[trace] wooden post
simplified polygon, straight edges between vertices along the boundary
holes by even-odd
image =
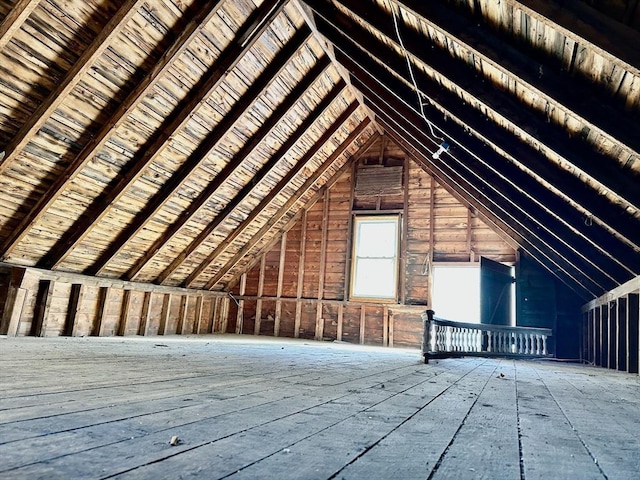
[[[406,301],[407,260],[407,249],[409,230],[409,180],[409,165],[407,160],[405,159],[403,163],[403,190],[404,190],[402,222],[402,232],[400,246],[400,298],[400,303],[405,305]]]
[[[221,298],[221,316],[220,333],[227,333],[228,326],[229,304],[230,300],[229,297]]]
[[[283,288],[284,275],[286,255],[287,235],[286,231],[282,233],[281,242],[281,247],[279,260],[278,281],[277,279],[276,304],[274,326],[274,336],[278,337],[279,335],[281,314],[282,310],[282,303],[281,299]]]
[[[169,293],[164,295],[163,304],[158,332],[158,335],[165,335],[167,325],[170,314],[171,305],[172,299],[173,294]]]
[[[343,331],[343,321],[344,307],[344,303],[343,305],[342,303],[338,305],[337,332],[337,339],[338,341],[342,341]]]
[[[617,304],[614,300],[608,304],[609,312],[609,360],[608,367],[611,369],[617,369],[618,350],[617,319]]]
[[[266,255],[264,252],[261,257],[258,284],[257,298],[256,305],[255,321],[254,326],[254,335],[259,335],[260,333],[262,313],[262,298],[264,290],[264,281],[266,265]]]
[[[201,295],[196,296],[195,316],[193,328],[193,333],[197,335],[200,334],[202,319],[203,311],[203,307],[204,297]]]
[[[433,308],[433,257],[435,245],[435,204],[436,182],[434,177],[430,175],[430,189],[429,212],[429,249],[427,253],[427,261],[428,263],[426,271],[427,277],[427,304],[429,308]]]
[[[616,306],[617,312],[616,311],[617,325],[617,369],[623,371],[628,371],[628,344],[627,340],[628,336],[627,311],[627,300],[625,297],[617,298]]]
[[[6,332],[7,336],[17,336],[19,333],[20,321],[27,295],[28,290],[17,286],[10,286],[3,313],[2,320],[2,325],[6,325]]]
[[[78,315],[81,307],[85,288],[83,284],[72,284],[72,289],[71,289],[69,305],[64,331],[64,335],[69,336],[76,336],[77,334]]]
[[[243,333],[244,309],[244,300],[240,300],[238,303],[237,315],[236,320],[236,326],[235,333],[239,334]],[[240,289],[239,293],[241,296],[245,295],[247,278],[247,274],[243,273],[241,277],[240,284]]]
[[[627,296],[627,315],[626,313],[628,324],[628,353],[629,351],[628,362],[629,366],[627,370],[631,373],[636,373],[640,372],[640,297],[638,293],[632,293]]]
[[[326,270],[326,255],[328,227],[329,197],[329,191],[325,188],[324,193],[322,227],[321,249],[319,263],[319,275],[318,294],[317,296],[318,302],[316,310],[316,331],[315,340],[323,340],[324,323],[322,301],[324,294],[324,286]]]
[[[96,321],[96,325],[94,327],[94,336],[103,336],[104,330],[104,317],[106,308],[108,303],[108,299],[110,292],[110,287],[100,287],[99,296],[98,312]]]
[[[365,341],[365,332],[366,310],[366,306],[362,304],[360,312],[360,318],[359,339],[359,343],[364,345]]]
[[[307,220],[307,210],[304,210],[302,217],[302,227],[300,243],[300,253],[298,269],[298,275],[296,293],[296,310],[294,322],[294,338],[299,338],[299,332],[301,323],[302,305],[301,298],[303,294],[303,290],[305,270],[305,256],[306,242]]]
[[[181,295],[180,308],[178,323],[176,329],[176,333],[182,335],[184,334],[184,331],[188,309],[189,295]]]
[[[389,330],[388,332],[389,326],[389,310],[388,306],[385,305],[383,308],[383,346],[389,347]]]
[[[126,334],[128,322],[130,314],[131,302],[132,293],[131,290],[125,289],[123,294],[123,298],[121,310],[120,320],[118,325],[118,329],[117,336],[125,336]]]
[[[389,343],[389,347],[393,347],[394,345],[394,317],[392,314],[389,318],[389,335],[388,339]]]
[[[594,314],[596,326],[596,334],[595,361],[595,365],[599,366],[603,366],[603,348],[604,350],[603,335],[604,331],[602,317],[602,311],[601,307],[594,308]]]
[[[352,163],[350,188],[349,209],[349,213],[347,229],[347,234],[346,257],[344,279],[343,300],[349,299],[351,278],[353,238],[353,207],[355,200],[355,188],[357,172],[358,161]]]
[[[147,336],[149,328],[150,320],[150,316],[152,304],[152,292],[145,292],[144,294],[143,305],[139,327],[138,334],[143,336]]]

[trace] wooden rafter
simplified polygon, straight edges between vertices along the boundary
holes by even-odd
[[[7,45],[26,20],[40,3],[40,0],[18,0],[9,13],[5,17],[0,24],[0,52]]]
[[[158,240],[154,243],[134,266],[126,273],[126,278],[133,279],[155,256],[193,217],[199,209],[203,207],[220,187],[245,160],[289,110],[300,100],[306,91],[326,68],[329,62],[327,57],[323,57],[318,62],[276,109],[269,118],[242,147],[233,160],[226,165],[189,206],[171,225]],[[249,192],[252,187],[249,183],[243,187],[225,207],[224,211],[219,213],[217,217],[225,217],[225,211],[230,211],[238,205]],[[253,176],[252,183],[259,183],[275,165],[279,161],[279,157],[274,156]]]
[[[253,222],[272,201],[289,183],[313,158],[335,133],[354,112],[358,107],[357,103],[353,102],[349,106],[333,123],[305,154],[297,162],[277,184],[272,190],[269,195],[265,196],[257,206],[253,209],[251,213],[224,241],[220,243],[194,271],[189,276],[185,282],[185,286],[189,287],[208,267],[221,254],[226,251],[236,238]],[[253,238],[256,242],[260,240],[261,234],[256,234]],[[209,289],[212,287],[208,286],[205,288]]]
[[[497,200],[487,192],[487,183],[475,175],[465,176],[460,171],[461,161],[453,165],[443,161],[433,162],[426,147],[430,140],[423,132],[417,129],[397,113],[370,103],[382,124],[398,144],[412,149],[413,155],[425,169],[443,185],[455,185],[455,190],[465,198],[466,202],[472,205],[484,214],[490,220],[489,224],[493,224],[506,233],[544,265],[565,281],[571,284],[588,297],[605,290],[584,273],[581,268],[566,260],[554,247],[548,244],[548,239],[541,239],[538,231],[531,225],[531,221],[521,218],[522,210],[516,211],[508,200],[501,198]]]
[[[458,10],[451,9],[437,1],[423,2],[412,0],[402,0],[402,7],[423,19],[431,27],[452,41],[470,51],[478,61],[484,62],[515,81],[532,96],[543,99],[549,104],[548,110],[558,109],[579,119],[584,126],[599,132],[609,139],[615,139],[617,143],[630,145],[626,148],[636,152],[640,149],[640,140],[636,134],[639,127],[638,119],[611,101],[608,95],[575,77],[570,77],[568,66],[560,67],[542,59],[531,60],[526,49],[514,42],[506,42],[504,36],[474,19],[468,18]],[[403,29],[403,36],[414,34],[410,29]],[[567,82],[571,82],[571,88],[566,88]]]
[[[147,0],[126,0],[96,37],[91,44],[82,54],[58,85],[40,105],[18,132],[14,138],[6,147],[4,160],[0,164],[0,174],[2,174],[17,157],[38,131],[48,120],[54,112],[62,103],[95,62],[109,46],[111,42],[137,12],[139,8]]]
[[[563,1],[555,0],[542,2],[534,0],[505,0],[511,4],[516,5],[528,14],[543,22],[547,26],[564,35],[588,46],[607,58],[617,62],[623,61],[636,66],[640,65],[640,52],[637,47],[637,32],[620,27],[619,23],[589,7],[589,3],[575,0]],[[637,4],[637,0],[628,0],[628,5]]]
[[[471,186],[486,196],[485,190],[494,192],[501,203],[501,212],[505,222],[514,225],[523,232],[520,237],[535,236],[537,242],[560,262],[564,262],[570,268],[574,270],[593,291],[602,291],[610,282],[607,272],[599,272],[599,267],[591,264],[591,259],[582,258],[576,264],[572,263],[583,253],[574,251],[547,225],[557,223],[553,217],[539,212],[539,208],[514,185],[499,177],[482,162],[478,157],[489,157],[495,162],[509,163],[487,147],[484,143],[465,133],[464,129],[454,124],[449,123],[446,128],[455,135],[447,134],[447,139],[456,139],[456,145],[465,146],[456,154],[466,161],[459,161],[455,173],[455,182],[472,182]],[[364,89],[370,87],[379,102],[384,102],[384,109],[377,105],[371,105],[376,114],[384,116],[397,115],[398,110],[403,114],[401,125],[409,118],[417,125],[424,123],[422,119],[407,102],[415,101],[415,96],[409,92],[407,87],[395,80],[379,66],[371,65],[372,61],[351,47],[349,53],[357,57],[354,62],[340,51],[340,60],[351,72],[356,74],[357,83],[366,82],[369,86],[361,84],[359,88]],[[428,143],[422,146],[438,143],[424,134],[423,130],[412,124],[403,127]],[[434,115],[444,119],[443,115],[429,106],[427,113],[430,117]],[[583,273],[583,269],[588,270],[598,280],[594,281]],[[404,102],[398,100],[398,92],[403,92]],[[528,188],[525,180],[520,182],[520,187]],[[454,166],[444,163],[444,169],[450,169]],[[340,48],[349,49],[348,45],[340,45]],[[499,201],[492,197],[492,203],[495,204]],[[568,237],[574,236],[572,232],[567,231]],[[534,208],[534,214],[530,213],[529,208]],[[544,221],[538,217],[542,214]],[[564,256],[573,259],[568,261]]]
[[[183,129],[190,119],[192,114],[211,94],[219,85],[229,70],[233,68],[250,49],[280,10],[280,0],[267,0],[249,16],[237,33],[233,41],[220,54],[215,63],[173,112],[167,117],[150,142],[140,150],[132,165],[105,194],[95,200],[78,220],[40,262],[39,266],[55,269],[83,239],[91,232],[92,226],[104,218],[112,204],[116,202],[133,182],[137,180],[156,157],[170,142],[175,132]]]
[[[302,136],[320,117],[326,109],[335,99],[338,94],[344,87],[344,83],[340,82],[332,90],[304,121],[298,127],[295,134],[289,137],[271,157],[268,164],[273,165],[281,160],[286,154],[297,142]],[[199,248],[220,224],[231,212],[235,206],[234,204],[232,208],[226,208],[201,231],[198,235],[174,260],[156,279],[156,283],[163,283],[176,270],[181,266],[191,254]]]
[[[4,257],[8,257],[36,223],[44,216],[46,212],[63,194],[66,189],[89,162],[102,150],[113,134],[127,119],[153,89],[158,81],[184,52],[190,43],[199,33],[199,27],[207,23],[215,13],[217,6],[222,0],[208,0],[204,6],[192,10],[187,13],[193,16],[186,24],[178,36],[151,70],[136,86],[79,154],[73,159],[65,170],[39,199],[27,215],[22,219],[20,223],[5,240],[0,248],[0,252]]]
[[[324,188],[318,190],[305,204],[301,211],[298,211],[286,224],[282,231],[289,231],[298,221],[302,221],[302,228],[300,244],[301,259],[299,264],[298,273],[298,283],[296,287],[296,298],[302,299],[304,271],[304,257],[306,241],[307,222],[306,217],[309,210],[318,202],[322,200],[325,188],[329,190],[337,183],[342,175],[354,167],[357,162],[369,153],[379,137],[378,135],[372,135],[358,150],[354,155],[351,160],[340,167],[335,173],[323,186]],[[243,272],[249,271],[256,266],[263,253],[271,250],[278,243],[278,238],[274,236],[273,240],[261,248],[260,252],[253,254],[254,260],[244,268]],[[232,289],[237,283],[239,277],[235,277],[225,285],[225,289]],[[382,127],[376,126],[376,131]]]
[[[374,110],[378,114],[378,119],[395,143],[399,146],[419,165],[423,168],[441,185],[450,192],[455,194],[456,198],[460,198],[464,204],[474,205],[484,222],[495,230],[509,236],[521,248],[535,258],[550,271],[586,299],[594,296],[593,291],[603,291],[584,276],[572,274],[575,269],[567,269],[566,262],[546,246],[542,245],[535,241],[535,237],[523,236],[518,229],[512,228],[508,221],[504,220],[504,213],[499,211],[493,201],[479,188],[459,177],[448,169],[442,170],[431,162],[431,157],[425,151],[425,146],[415,137],[421,134],[417,131],[414,136],[407,132],[404,128],[402,119],[388,117],[382,109]]]
[[[304,194],[307,190],[313,186],[321,176],[365,130],[371,122],[367,116],[349,136],[325,161],[319,169],[315,171],[286,203],[270,219],[232,258],[207,282],[205,288],[210,290],[214,287],[216,283],[252,249],[295,204]],[[207,258],[207,266],[216,259],[211,256]]]
[[[541,208],[544,204],[537,201],[530,204],[538,212],[538,216],[532,216],[530,207],[524,210],[524,214],[529,217],[552,237],[557,237],[550,245],[552,249],[562,249],[564,243],[567,249],[567,255],[588,256],[583,259],[584,265],[590,265],[595,278],[602,277],[601,284],[608,285],[606,278],[614,275],[615,280],[626,279],[634,270],[629,270],[625,265],[629,258],[617,259],[610,254],[607,248],[594,249],[587,234],[574,240],[577,244],[585,247],[572,248],[558,232],[567,232],[567,238],[576,237],[574,233],[554,211],[559,210],[568,215],[575,214],[572,208],[565,202],[554,199],[554,194],[541,185],[494,151],[490,151],[484,143],[487,140],[480,136],[481,141],[470,138],[464,132],[469,126],[462,127],[449,122],[446,128],[450,131],[460,130],[459,138],[464,138],[463,144],[473,143],[477,145],[476,149],[483,152],[481,156],[489,161],[493,172],[501,172],[502,180],[515,186],[516,178],[519,185],[530,195],[531,189],[546,200],[547,209]],[[349,54],[338,53],[339,60],[344,63],[351,63],[350,69],[361,69],[363,64],[368,64],[368,75],[378,79],[383,77],[385,86],[395,92],[409,90],[399,80],[381,71],[379,65],[372,62],[370,58],[338,36],[327,23],[320,20],[321,29],[334,43],[338,42],[341,52],[345,50]],[[396,68],[401,69],[401,61],[393,61],[392,57],[383,54],[384,46],[375,44],[374,39],[367,39],[367,45],[375,45],[372,49],[378,56],[382,55],[381,63],[388,66],[395,63]],[[425,107],[434,118],[447,118],[448,116],[430,105]],[[586,228],[581,218],[571,228]],[[407,94],[404,101],[415,103],[415,95]],[[530,203],[533,199],[520,193],[524,202]],[[598,267],[596,261],[601,259],[606,268]],[[550,228],[551,225],[558,225],[557,229]],[[618,242],[619,247],[624,249],[624,245]],[[533,232],[537,231],[538,227],[534,227]],[[422,121],[418,115],[417,122]],[[362,38],[358,43],[362,46]],[[588,232],[592,235],[595,230]],[[456,97],[449,100],[455,101]],[[354,34],[350,29],[350,35]],[[637,259],[637,255],[632,257]]]
[[[129,240],[137,235],[177,192],[188,178],[208,157],[219,142],[224,138],[246,111],[264,92],[290,61],[292,56],[307,40],[309,32],[303,29],[296,33],[259,76],[243,94],[219,123],[211,130],[200,144],[177,171],[164,183],[163,187],[145,206],[136,216],[133,220],[110,245],[107,250],[89,270],[88,274],[99,274],[106,266],[126,245]],[[241,163],[243,159],[235,158],[217,175],[222,180],[232,173]],[[201,199],[202,204],[207,199]]]
[[[501,110],[499,114],[513,117],[512,127],[518,134],[517,138],[511,133],[487,123],[485,112],[476,109],[466,101],[460,99],[458,94],[442,89],[440,82],[425,76],[416,76],[420,91],[439,104],[445,106],[452,119],[459,121],[485,141],[496,146],[498,150],[509,155],[510,159],[528,169],[545,182],[545,186],[550,186],[563,193],[566,202],[576,202],[598,222],[606,226],[633,247],[632,239],[640,226],[640,222],[626,212],[624,203],[620,205],[613,204],[584,183],[581,179],[547,159],[537,146],[541,141],[520,129],[519,124],[533,125],[534,129],[540,132],[550,150],[555,152],[562,151],[571,163],[590,164],[586,168],[599,177],[612,190],[622,190],[634,203],[640,194],[631,175],[620,175],[620,169],[606,169],[601,166],[612,163],[610,159],[588,152],[582,142],[569,140],[559,128],[548,124],[544,119],[537,119],[530,109],[512,101],[507,94],[485,86],[480,82],[476,82],[472,72],[445,53],[431,48],[425,53],[416,49],[417,55],[435,70],[454,79],[464,87],[481,96],[484,108],[491,108],[492,104]],[[383,52],[386,60],[392,59],[394,69],[401,74],[407,69],[405,61],[352,21],[339,13],[333,12],[337,24],[343,25],[350,38],[360,45],[377,45],[370,51]],[[573,227],[584,230],[584,214],[573,212]],[[418,44],[425,39],[414,33],[406,32],[407,44]],[[611,252],[613,244],[607,244],[611,235],[607,232],[599,237],[604,243],[604,252]],[[384,29],[384,13],[378,12],[377,26]],[[368,20],[376,17],[374,8],[367,8]],[[529,136],[528,146],[518,139]],[[589,228],[589,238],[598,233]],[[328,15],[326,8],[320,8],[321,13]],[[386,19],[390,25],[391,19]]]

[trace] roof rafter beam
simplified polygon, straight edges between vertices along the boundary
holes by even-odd
[[[328,141],[330,141],[335,132],[340,128],[357,109],[359,105],[357,102],[352,102],[347,108],[320,137],[314,144],[296,163],[282,178],[271,191],[268,195],[264,197],[239,226],[235,228],[233,232],[211,252],[208,256],[187,278],[184,283],[185,287],[190,287],[199,275],[201,275],[211,263],[231,245],[235,239],[239,237],[244,230],[257,218],[276,196],[284,190],[290,181],[296,177]],[[169,278],[164,271],[162,277]]]
[[[326,171],[365,130],[369,126],[370,122],[369,116],[365,118],[339,147],[324,161],[320,168],[313,173],[295,193],[285,203],[260,229],[225,265],[206,283],[205,289],[211,290],[219,280],[245,256],[289,211],[308,189],[312,187]],[[203,265],[209,266],[215,259],[215,256],[209,256]],[[256,211],[261,211],[270,203],[271,199],[267,202],[262,202],[260,206]],[[287,181],[279,183],[276,189],[280,190],[286,186]],[[330,130],[334,131],[341,126],[336,121]],[[245,229],[246,224],[242,223]],[[351,104],[357,106],[359,104]]]
[[[193,8],[185,14],[192,17],[182,29],[172,44],[163,54],[160,59],[147,75],[138,83],[134,89],[118,107],[97,133],[73,160],[65,170],[39,199],[31,210],[0,246],[0,254],[7,258],[24,238],[35,224],[41,220],[45,213],[62,195],[64,191],[81,171],[104,147],[111,137],[111,134],[121,126],[155,86],[160,77],[168,70],[187,48],[189,44],[199,33],[199,27],[207,23],[215,13],[217,5],[223,0],[208,0],[206,4],[197,8]]]
[[[0,24],[0,52],[8,44],[15,34],[39,4],[41,0],[18,0],[9,13],[5,17]]]
[[[476,196],[466,190],[466,188],[456,188],[457,195],[464,197],[464,203],[472,203],[487,224],[492,225],[501,232],[515,239],[519,246],[539,262],[556,277],[569,286],[584,299],[593,298],[596,294],[565,270],[552,259],[548,258],[545,252],[532,245],[494,214],[490,206],[490,200],[485,198],[487,205],[481,203],[483,199],[478,200]],[[413,139],[407,140],[407,134],[399,133],[402,129],[396,125],[391,125],[395,122],[391,119],[378,118],[391,138],[420,165],[446,188],[452,181],[451,177],[446,173],[442,173],[433,167],[430,158],[423,153],[424,148]]]
[[[126,274],[125,279],[134,280],[136,276],[175,235],[191,220],[198,210],[204,206],[212,196],[229,177],[235,169],[239,167],[249,155],[264,139],[293,106],[297,103],[330,63],[330,60],[324,55],[296,86],[285,98],[268,119],[242,147],[236,155],[207,186],[180,216],[147,251]],[[223,216],[226,210],[235,208],[249,192],[253,185],[248,184],[241,189],[217,216]],[[271,157],[253,177],[252,183],[259,183],[275,165],[279,159]],[[342,88],[343,83],[338,88]]]
[[[506,73],[512,72],[516,78],[538,91],[568,107],[571,111],[594,123],[629,145],[638,151],[638,139],[636,135],[638,120],[621,106],[613,105],[610,101],[611,96],[571,73],[571,65],[567,64],[560,65],[557,59],[548,57],[531,59],[531,47],[523,47],[515,40],[510,32],[497,31],[492,24],[487,25],[479,15],[471,19],[465,14],[463,8],[454,8],[448,5],[446,1],[438,0],[423,2],[412,0],[394,0],[405,9],[421,17],[433,28],[457,43],[473,50],[475,54]],[[509,0],[512,5],[522,9],[522,3]],[[536,16],[551,26],[550,20],[537,15]],[[584,101],[593,97],[600,100],[592,102]],[[566,82],[571,82],[571,88],[565,88]],[[573,38],[576,42],[586,43],[578,38]],[[615,57],[607,54],[610,59],[615,62]],[[629,42],[629,46],[636,45],[637,42]],[[535,2],[541,5],[547,2]]]
[[[492,190],[505,204],[504,212],[509,212],[508,218],[512,225],[517,225],[524,231],[525,226],[529,230],[528,234],[543,237],[546,243],[546,248],[553,252],[562,252],[561,259],[583,275],[581,269],[587,270],[597,281],[586,279],[593,284],[594,291],[605,289],[614,281],[588,259],[581,258],[578,264],[580,268],[572,263],[581,253],[576,252],[548,227],[548,223],[554,225],[558,223],[557,219],[545,212],[518,188],[526,188],[533,181],[517,168],[515,173],[520,172],[520,186],[506,181],[484,163],[478,156],[490,158],[493,164],[509,163],[476,138],[468,136],[462,127],[449,123],[446,128],[451,132],[455,132],[453,138],[457,144],[463,146],[459,155],[465,158],[465,162],[460,162],[459,174],[482,185],[482,189]],[[390,108],[396,110],[404,110],[405,116],[412,118],[414,122],[422,123],[422,119],[410,105],[415,102],[415,95],[397,79],[349,43],[334,35],[334,45],[340,50],[339,59],[360,80],[371,83],[373,78],[381,85],[372,85],[385,100],[390,97]],[[428,105],[426,109],[430,116],[443,119],[445,115]],[[398,98],[404,98],[402,102],[398,102]],[[347,56],[343,50],[349,51]],[[384,65],[389,60],[385,58]],[[398,91],[404,94],[400,97]],[[382,91],[381,84],[386,90]],[[473,169],[468,165],[475,165]],[[566,260],[565,256],[573,260]],[[494,186],[501,185],[499,189]]]
[[[518,178],[527,185],[527,191],[534,191],[543,201],[539,203],[549,212],[543,212],[536,206],[543,219],[550,216],[557,225],[575,237],[573,229],[581,233],[579,240],[587,252],[596,259],[607,262],[607,271],[602,273],[608,276],[608,271],[614,272],[616,280],[633,274],[640,269],[640,259],[634,249],[614,238],[595,224],[588,228],[584,223],[584,217],[568,204],[513,164],[494,151],[489,151],[484,142],[493,143],[498,139],[501,149],[514,152],[514,156],[527,159],[527,166],[543,172],[548,178],[557,173],[564,180],[560,173],[552,169],[550,174],[539,167],[540,160],[527,148],[509,135],[502,137],[497,134],[506,133],[489,127],[482,115],[473,108],[464,105],[456,95],[443,93],[438,84],[426,81],[420,75],[420,86],[427,86],[428,95],[447,107],[447,113],[428,105],[424,108],[432,111],[435,118],[449,118],[462,113],[464,119],[463,128],[466,132],[467,126],[477,134],[484,158],[493,165],[499,166],[498,170],[507,179]],[[340,32],[322,18],[317,18],[322,31],[342,51],[341,55],[361,67],[367,63],[370,76],[384,65],[395,70],[396,75],[401,76],[406,65],[396,52],[388,48],[372,36],[358,35],[357,27],[349,23],[347,19],[339,19],[348,31],[348,35]],[[380,59],[378,65],[370,59],[371,54],[365,54],[360,47],[356,49],[354,45],[369,45]],[[388,81],[397,86],[391,90],[407,89],[400,80],[387,74]],[[583,185],[576,177],[570,176],[579,186]],[[625,220],[633,225],[635,219],[631,217]],[[615,249],[618,257],[612,256],[611,249]],[[410,100],[412,105],[417,101],[414,95]],[[630,227],[630,235],[634,235],[635,229]],[[595,243],[591,237],[596,237],[600,243]],[[550,220],[545,220],[542,224],[547,225]],[[590,259],[588,263],[597,263]],[[595,192],[591,191],[591,195],[595,196]],[[461,137],[468,138],[468,134]],[[353,40],[347,40],[347,36]]]
[[[139,150],[139,154],[130,162],[131,166],[118,177],[115,185],[106,189],[106,192],[92,203],[78,220],[38,264],[40,267],[55,269],[90,232],[93,226],[105,217],[111,205],[121,198],[130,185],[141,177],[145,170],[171,141],[172,136],[186,126],[195,110],[205,101],[224,79],[228,70],[233,68],[252,47],[282,7],[281,0],[267,0],[251,14],[236,33],[236,37],[221,53],[214,64],[166,119],[149,142]]]
[[[600,272],[594,272],[594,267],[589,268],[578,265],[572,255],[568,260],[567,249],[556,246],[553,240],[525,213],[524,208],[516,198],[519,190],[513,188],[509,189],[503,194],[496,195],[496,190],[503,192],[501,183],[490,177],[486,179],[496,188],[488,188],[488,184],[478,175],[469,174],[470,169],[476,171],[477,165],[463,152],[458,152],[454,155],[448,155],[447,160],[454,158],[455,162],[446,162],[441,159],[436,160],[424,154],[425,146],[422,142],[432,140],[408,121],[420,121],[414,116],[406,115],[402,118],[395,112],[387,114],[387,109],[376,104],[380,99],[369,100],[365,93],[365,98],[380,120],[385,119],[385,128],[393,128],[393,122],[403,130],[398,134],[398,127],[395,128],[396,134],[411,142],[420,153],[421,158],[432,166],[431,170],[437,170],[436,178],[456,185],[456,189],[462,192],[473,206],[511,235],[517,243],[527,250],[536,252],[535,258],[542,263],[553,264],[554,268],[573,280],[583,289],[593,295],[606,290],[613,283]],[[595,281],[591,276],[598,276]]]
[[[589,6],[589,2],[573,0],[547,0],[543,2],[536,0],[506,0],[522,9],[530,15],[542,21],[547,25],[560,33],[584,44],[588,44],[600,54],[611,59],[619,59],[629,64],[637,67],[640,63],[640,52],[637,47],[637,31],[623,27],[615,20],[606,16]]]
[[[332,90],[311,113],[298,127],[295,133],[288,138],[271,157],[268,163],[279,162],[286,154],[298,141],[307,130],[320,118],[322,114],[335,99],[340,90],[345,87],[341,81]],[[155,282],[162,284],[185,262],[188,257],[200,247],[229,214],[233,209],[228,210],[225,208],[206,226],[188,246],[181,251],[181,252],[165,270],[156,278]]]
[[[40,105],[20,129],[12,141],[6,146],[4,159],[0,163],[0,174],[2,174],[17,157],[54,112],[62,103],[94,63],[104,52],[108,48],[110,43],[137,12],[140,6],[144,4],[147,0],[126,0],[96,37],[89,47],[85,50],[58,85]]]
[[[540,138],[552,139],[553,150],[562,150],[574,161],[577,154],[579,162],[583,162],[584,151],[570,151],[570,140],[542,119],[536,119],[531,110],[514,103],[508,95],[477,82],[467,66],[435,48],[415,50],[415,55],[424,63],[472,93],[476,97],[480,97],[485,106],[500,110],[499,114],[513,117],[512,124],[520,136],[529,136],[529,144],[524,144],[509,131],[494,128],[487,123],[485,114],[459,98],[457,94],[443,89],[439,82],[424,75],[416,76],[420,91],[447,108],[454,118],[468,126],[482,138],[509,155],[512,161],[520,164],[563,194],[568,202],[574,202],[595,217],[595,222],[604,225],[632,246],[632,239],[640,226],[640,221],[632,216],[620,205],[613,204],[575,176],[551,161],[536,148],[541,141],[534,138],[517,125],[533,123],[536,130],[546,134]],[[406,62],[354,22],[340,13],[332,12],[331,16],[336,18],[336,22],[361,46],[373,41],[378,43],[390,56],[395,56],[396,71],[406,71]],[[395,35],[385,24],[384,13],[370,5],[366,10],[355,13],[366,13],[368,21],[385,33]],[[639,197],[640,193],[630,175],[622,175],[619,169],[608,183],[627,183],[627,192],[632,192],[633,197]],[[609,232],[601,234],[593,229],[589,229],[588,235],[602,243],[604,252],[610,251],[618,242],[610,242],[611,236]],[[413,32],[405,32],[406,44],[423,44],[425,38]],[[573,226],[584,231],[584,215],[572,210]],[[322,6],[318,11],[325,16],[330,12]],[[588,162],[601,164],[611,159],[596,162],[590,157]],[[393,24],[392,19],[386,18],[389,25]]]
[[[280,232],[289,231],[300,218],[303,212],[309,210],[323,197],[324,189],[330,190],[344,173],[348,171],[354,163],[368,153],[381,134],[377,135],[373,135],[360,147],[351,160],[342,165],[325,185],[315,193],[311,199],[286,223],[285,227],[280,230]],[[262,253],[267,252],[280,240],[275,236],[266,246],[262,247],[259,252],[254,252],[252,256],[254,259],[237,274],[230,281],[226,282],[222,290],[229,290],[238,282],[242,274],[247,272],[253,268],[260,260]],[[382,126],[375,126],[376,130],[382,130]],[[249,253],[250,249],[248,249],[244,256]],[[374,112],[367,112],[372,114]]]
[[[164,184],[162,188],[152,197],[129,225],[123,230],[94,264],[86,273],[91,275],[100,274],[110,261],[119,254],[131,238],[135,237],[178,191],[184,183],[207,158],[212,152],[216,145],[225,137],[250,106],[259,98],[290,61],[293,55],[303,46],[311,33],[304,28],[295,34],[287,44],[281,49],[258,77],[234,104],[221,121],[215,126],[181,166]],[[221,181],[233,172],[241,163],[241,159],[236,158],[230,161],[218,175]]]

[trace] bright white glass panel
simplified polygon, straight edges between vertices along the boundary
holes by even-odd
[[[395,298],[396,291],[396,281],[395,270],[396,266],[395,259],[358,259],[356,262],[354,287],[353,295],[357,297],[380,298]]]
[[[447,319],[470,323],[480,323],[480,266],[442,266],[434,265],[433,272],[433,306],[436,316]]]
[[[357,236],[358,240],[357,247],[357,255],[359,258],[368,257],[383,257],[390,258],[395,257],[397,249],[397,223],[394,219],[390,221],[376,221],[358,222],[358,229]]]

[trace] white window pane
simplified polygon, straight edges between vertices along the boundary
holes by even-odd
[[[371,222],[359,222],[357,236],[358,236],[357,253],[357,257],[394,257],[396,253],[397,222],[393,221],[386,221],[384,222],[375,221]]]
[[[358,259],[356,263],[354,290],[353,294],[358,297],[387,298],[395,298],[395,286],[396,282],[395,269],[395,259]]]

